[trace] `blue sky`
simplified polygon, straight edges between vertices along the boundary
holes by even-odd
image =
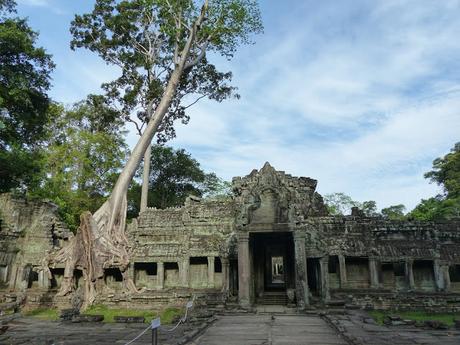
[[[188,126],[177,124],[178,137],[169,144],[189,150],[207,171],[213,171],[225,179],[246,174],[268,161],[276,168],[298,176],[307,176],[318,179],[319,193],[345,192],[358,201],[376,200],[379,208],[403,202],[410,210],[422,199],[435,195],[440,190],[423,178],[423,173],[429,170],[433,159],[447,153],[460,137],[460,0],[372,0],[331,0],[315,1],[297,0],[277,1],[261,0],[260,4],[266,33],[256,38],[256,44],[242,48],[231,62],[216,59],[216,63],[222,70],[232,70],[242,98],[221,103],[203,102],[191,109],[191,120]],[[75,13],[84,13],[92,8],[94,0],[18,0],[20,15],[29,17],[32,27],[40,32],[40,42],[54,57],[57,67],[53,77],[52,98],[68,104],[82,99],[90,92],[98,92],[100,84],[117,76],[117,70],[105,65],[97,56],[82,50],[72,52],[69,47],[69,24]],[[131,133],[127,139],[132,145],[137,138]]]

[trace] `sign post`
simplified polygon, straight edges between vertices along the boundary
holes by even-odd
[[[152,345],[158,345],[158,329],[161,325],[161,321],[160,318],[156,318],[151,321],[152,337]]]

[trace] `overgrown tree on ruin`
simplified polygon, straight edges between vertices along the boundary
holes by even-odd
[[[81,215],[81,223],[76,235],[66,247],[49,258],[49,266],[65,261],[65,274],[59,295],[66,295],[74,290],[73,272],[77,268],[82,270],[85,283],[83,302],[83,309],[93,303],[106,268],[117,267],[122,273],[126,289],[138,291],[126,272],[130,262],[130,250],[125,232],[128,187],[147,149],[158,130],[167,127],[180,112],[182,104],[181,94],[193,94],[202,87],[214,88],[213,80],[220,79],[219,85],[227,79],[207,59],[207,53],[211,52],[230,59],[239,45],[251,43],[251,35],[262,31],[259,9],[256,0],[96,0],[93,12],[75,17],[71,27],[73,37],[72,48],[83,47],[95,52],[108,63],[118,65],[121,70],[121,77],[112,83],[105,85],[106,91],[119,101],[121,107],[126,106],[125,117],[132,116],[131,111],[141,103],[139,114],[145,116],[147,125],[141,135],[118,179],[108,200],[93,214],[86,212]],[[210,74],[215,76],[207,83],[201,84],[198,79]],[[180,111],[171,113],[177,106]]]

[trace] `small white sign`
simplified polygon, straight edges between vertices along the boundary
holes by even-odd
[[[161,322],[160,318],[156,318],[151,321],[151,328],[152,330],[155,329],[159,328],[161,326]]]
[[[193,301],[189,301],[188,303],[187,301],[186,308],[189,309],[193,307]]]

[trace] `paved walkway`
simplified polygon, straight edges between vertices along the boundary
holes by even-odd
[[[317,315],[274,315],[248,314],[242,315],[220,316],[209,328],[190,345],[345,345],[348,343],[325,321]],[[31,318],[22,318],[10,322],[7,332],[0,336],[0,345],[124,345],[148,326],[145,324],[111,324],[89,323],[69,323],[42,321]],[[329,315],[330,322],[355,344],[368,345],[460,345],[460,330],[453,329],[443,330],[432,330],[409,326],[384,327],[371,323],[368,315],[360,311],[354,311],[342,315],[336,314]],[[204,321],[192,321],[171,333],[160,332],[159,345],[176,345],[194,336],[199,328],[206,326]],[[148,332],[132,345],[151,345],[151,336]]]
[[[318,316],[289,316],[251,315],[246,315],[242,316],[221,316],[202,336],[195,340],[193,344],[198,345],[307,345],[346,345],[347,343],[323,320]]]
[[[351,311],[345,315],[332,315],[328,316],[332,323],[342,330],[346,337],[353,341],[354,344],[367,345],[460,345],[460,330],[452,328],[445,330],[438,330],[428,329],[412,326],[392,326],[388,327],[376,325],[364,311]]]
[[[13,321],[8,324],[9,328],[6,333],[0,336],[0,345],[123,345],[137,336],[143,330],[149,325],[145,324],[125,324],[83,323],[68,323],[45,321],[38,320],[31,318],[22,318]],[[191,324],[186,326],[180,326],[174,333],[160,333],[159,342],[160,345],[175,345],[183,339],[184,333],[187,333],[195,325]],[[140,339],[136,341],[133,345],[151,345],[151,332],[147,331]]]

